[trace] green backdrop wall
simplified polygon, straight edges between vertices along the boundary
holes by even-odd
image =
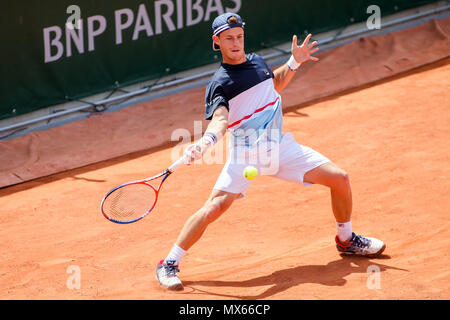
[[[163,75],[218,61],[220,54],[211,50],[211,23],[218,14],[228,11],[240,13],[246,23],[246,51],[251,51],[289,41],[294,33],[302,36],[306,30],[314,34],[368,19],[367,9],[369,5],[379,5],[382,15],[436,1],[430,0],[270,0],[78,0],[3,0],[0,15],[0,38],[2,42],[0,53],[0,119],[11,117],[72,99],[76,99],[141,81],[159,78]],[[75,23],[78,12],[80,24]],[[67,22],[75,24],[73,29]]]

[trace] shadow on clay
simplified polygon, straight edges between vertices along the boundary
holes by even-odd
[[[342,255],[342,259],[336,260],[324,265],[307,265],[288,268],[276,271],[268,275],[245,280],[233,281],[224,281],[214,280],[204,281],[200,280],[196,281],[184,281],[185,288],[190,288],[189,294],[204,294],[230,298],[249,300],[264,299],[294,287],[308,283],[313,283],[328,286],[343,286],[348,281],[344,278],[355,273],[369,274],[367,269],[371,266],[377,266],[381,272],[388,270],[396,270],[409,272],[408,270],[381,264],[365,257],[355,256],[350,257]],[[271,286],[271,287],[257,295],[234,295],[217,293],[199,288],[204,287],[218,288],[223,287],[246,288],[264,286]],[[391,257],[387,255],[380,255],[376,260],[387,260]]]

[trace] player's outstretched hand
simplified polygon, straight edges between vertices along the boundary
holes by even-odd
[[[315,41],[310,44],[309,43],[310,40],[313,34],[309,34],[304,41],[302,45],[298,46],[297,43],[298,40],[296,35],[293,36],[292,43],[291,53],[293,54],[294,58],[298,63],[302,63],[307,61],[310,60],[314,61],[318,61],[320,60],[316,57],[311,56],[320,49],[316,46],[319,42]]]

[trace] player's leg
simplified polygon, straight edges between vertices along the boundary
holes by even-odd
[[[355,234],[352,230],[351,216],[352,210],[352,197],[350,181],[347,173],[331,162],[329,162],[311,170],[305,173],[303,180],[307,183],[324,185],[330,188],[333,214],[335,216],[338,233],[335,238],[337,248],[339,252],[346,254],[358,254],[370,257],[375,257],[381,254],[384,250],[386,246],[382,241],[374,238],[370,238]]]
[[[345,171],[341,169],[334,164],[329,162],[307,172],[304,176],[304,181],[308,183],[324,185],[330,188],[331,194],[332,208],[336,221],[338,233],[335,239],[338,251],[345,254],[359,254],[370,257],[375,257],[379,255],[385,250],[385,243],[375,238],[370,238],[355,234],[352,230],[351,218],[352,204],[352,196],[350,183],[348,175]]]
[[[331,194],[332,210],[336,220],[339,223],[345,223],[351,221],[352,205],[352,195],[349,177],[347,173],[331,162],[328,162],[305,173],[303,180],[306,183],[323,185],[329,187]],[[341,239],[344,241],[351,239],[351,228],[347,238]]]
[[[217,219],[228,209],[239,194],[231,193],[214,189],[209,198],[203,206],[186,221],[180,233],[176,242],[169,253],[166,259],[160,261],[157,266],[156,275],[157,279],[164,288],[171,290],[182,290],[183,286],[181,281],[177,275],[179,262],[189,248],[199,240],[209,224]]]
[[[202,208],[190,217],[186,222],[176,242],[175,246],[188,250],[201,236],[206,229],[208,225],[214,221],[230,207],[234,200],[244,195],[251,182],[243,177],[242,172],[246,165],[229,159],[220,174],[210,196]]]
[[[213,222],[217,219],[228,209],[239,194],[231,193],[214,189],[203,207],[191,216],[186,222],[176,242],[177,246],[186,250],[187,250],[199,240],[209,224]]]
[[[189,248],[199,240],[209,224],[219,218],[231,205],[235,199],[244,195],[251,182],[243,177],[242,172],[246,165],[229,160],[225,165],[216,183],[210,196],[204,205],[186,221],[179,235],[177,240],[165,260],[160,261],[157,267],[157,278],[162,286],[168,289],[175,290],[179,290],[183,288],[182,284],[177,275],[179,262]]]
[[[332,208],[333,213],[335,217],[337,229],[337,234],[335,238],[338,251],[347,254],[359,254],[370,257],[375,257],[383,252],[385,248],[385,244],[378,239],[365,237],[355,234],[352,230],[352,223],[351,219],[352,211],[352,194],[349,177],[347,173],[334,164],[326,157],[311,148],[304,146],[298,144],[288,132],[280,145],[280,168],[278,172],[275,176],[286,180],[301,182],[306,186],[312,184],[318,184],[326,186],[330,188]]]

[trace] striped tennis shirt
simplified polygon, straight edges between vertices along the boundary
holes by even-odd
[[[248,147],[252,147],[263,139],[275,140],[279,142],[282,136],[281,132],[283,123],[281,105],[281,97],[274,87],[273,78],[273,73],[264,60],[257,54],[246,54],[247,61],[243,63],[235,65],[222,63],[220,67],[209,81],[206,88],[205,103],[205,118],[210,121],[215,110],[221,106],[225,106],[229,110],[228,129],[232,135],[231,146],[244,145]]]

